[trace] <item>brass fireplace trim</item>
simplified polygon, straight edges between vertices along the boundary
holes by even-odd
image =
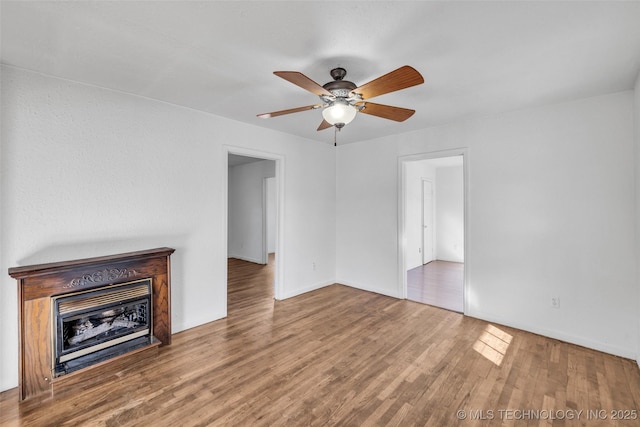
[[[51,298],[52,306],[59,299],[71,297],[73,296],[111,289],[128,286],[136,283],[149,282],[149,286],[141,286],[137,288],[132,288],[127,291],[124,291],[118,294],[113,294],[97,296],[91,300],[97,302],[92,306],[103,305],[98,302],[105,304],[109,302],[114,301],[142,296],[152,295],[153,282],[152,278],[148,278],[129,282],[116,284],[92,289],[65,294],[55,296]],[[90,306],[80,305],[79,303],[73,304],[70,302],[65,305],[65,310],[62,310],[59,305],[58,309],[60,314],[66,314],[73,311],[77,311],[86,308],[90,308]],[[147,292],[142,292],[143,288],[149,288],[143,290]],[[120,297],[117,299],[113,298],[115,297]],[[85,299],[82,302],[89,300]]]

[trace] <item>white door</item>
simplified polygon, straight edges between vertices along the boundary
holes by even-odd
[[[422,191],[423,195],[422,199],[423,201],[422,205],[423,229],[423,243],[422,247],[423,259],[423,264],[426,264],[434,260],[434,238],[433,215],[433,183],[427,180],[423,180]]]

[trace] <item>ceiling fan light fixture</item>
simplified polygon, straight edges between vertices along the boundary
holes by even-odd
[[[322,108],[323,119],[316,131],[321,131],[332,127],[337,131],[353,120],[358,112],[398,122],[403,122],[414,114],[414,110],[369,102],[370,98],[397,91],[424,83],[424,79],[420,73],[412,67],[406,65],[359,86],[352,82],[345,80],[346,70],[340,67],[331,70],[330,74],[334,80],[321,86],[310,78],[297,71],[274,71],[275,75],[319,97],[321,103],[307,106],[261,114],[257,117],[268,118],[315,109]]]
[[[337,99],[322,111],[323,118],[332,125],[340,124],[345,125],[350,123],[355,118],[357,111],[355,107],[351,105],[343,99]]]

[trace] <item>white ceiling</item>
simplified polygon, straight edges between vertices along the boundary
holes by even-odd
[[[275,70],[300,71],[321,85],[331,80],[328,70],[340,65],[348,70],[347,79],[359,85],[404,65],[411,65],[424,75],[425,84],[375,98],[373,102],[415,109],[417,113],[403,124],[361,114],[337,136],[342,144],[513,110],[631,89],[640,68],[640,2],[469,1],[426,2],[406,1],[379,2],[135,1],[63,1],[1,1],[1,63],[169,102],[252,124],[332,144],[333,130],[315,131],[322,119],[320,111],[309,111],[268,119],[256,118],[261,113],[314,104],[319,98],[272,74]]]

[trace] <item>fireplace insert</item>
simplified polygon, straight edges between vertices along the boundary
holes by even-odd
[[[104,287],[98,289],[70,294],[52,298],[53,334],[53,371],[55,377],[69,373],[148,345],[152,339],[152,308],[151,299],[152,287],[151,278],[138,281]]]

